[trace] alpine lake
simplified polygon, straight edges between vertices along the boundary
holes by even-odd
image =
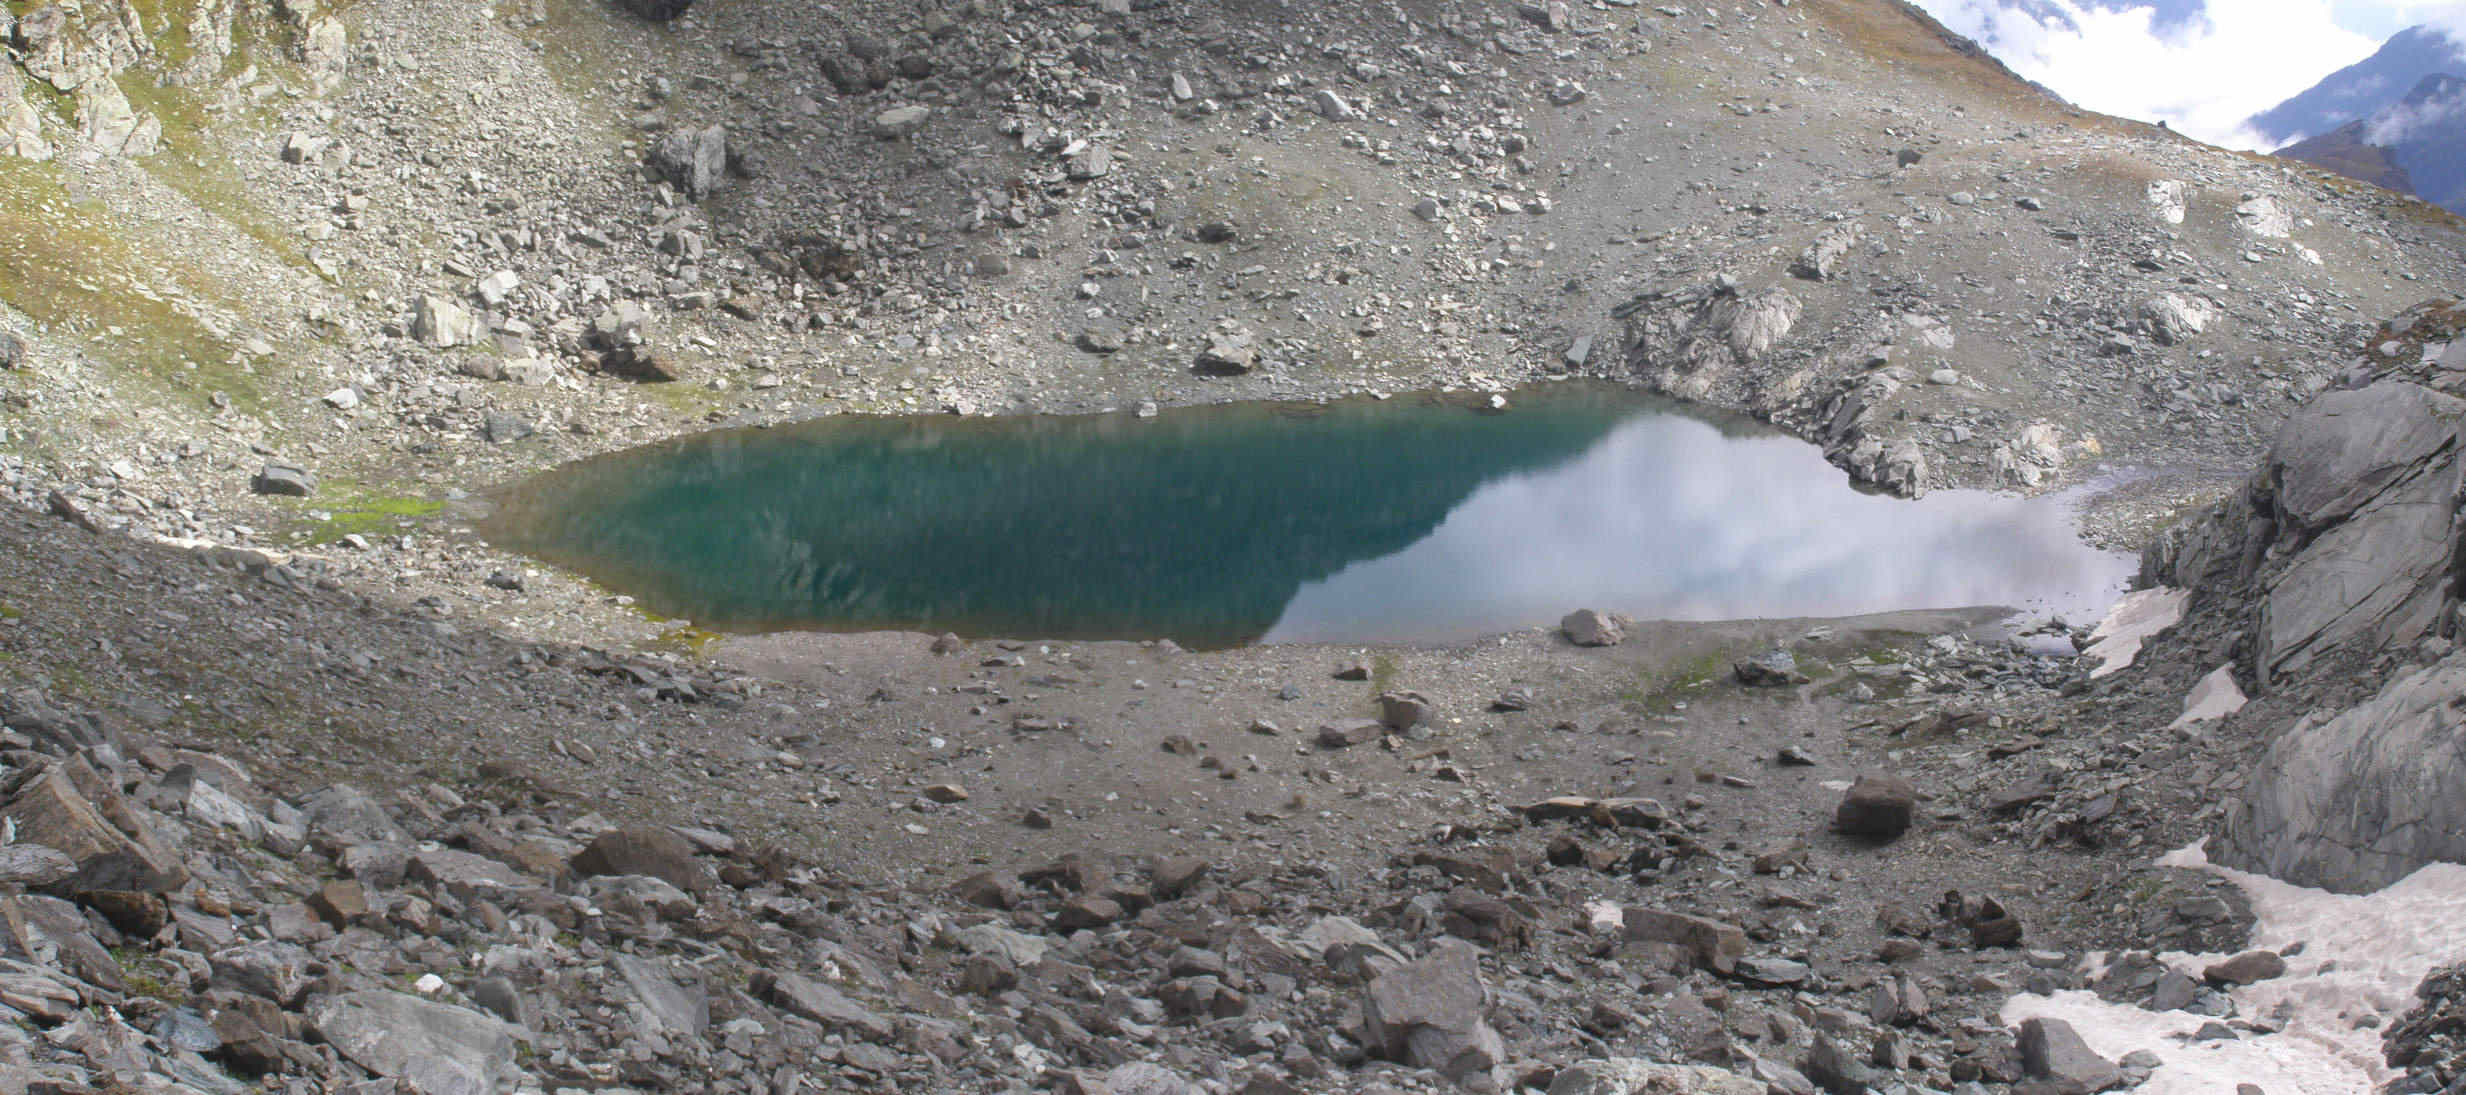
[[[719,632],[895,630],[1078,640],[1167,638],[1201,650],[1264,642],[1443,644],[1552,623],[1577,607],[1660,621],[1832,617],[1908,609],[1983,606],[2093,618],[2124,588],[2135,560],[2086,545],[2075,532],[2075,498],[1944,490],[1909,501],[1859,491],[1811,445],[1745,419],[1714,417],[1620,389],[1568,382],[1513,394],[1502,412],[1469,394],[1303,404],[1230,404],[1162,412],[1003,417],[835,415],[779,427],[723,430],[574,462],[495,493],[478,531],[491,542],[573,570],[659,614]]]

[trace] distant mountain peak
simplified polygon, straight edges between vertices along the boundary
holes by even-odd
[[[2310,89],[2250,119],[2250,127],[2272,144],[2283,145],[2309,137],[2324,136],[2350,122],[2368,118],[2422,90],[2426,78],[2437,76],[2466,77],[2466,47],[2444,29],[2421,24],[2392,35],[2371,57],[2329,75]]]
[[[2306,162],[2393,190],[2409,192],[2452,210],[2466,211],[2466,77],[2454,72],[2431,72],[2413,81],[2402,96],[2389,100],[2367,114],[2281,149],[2279,155]]]

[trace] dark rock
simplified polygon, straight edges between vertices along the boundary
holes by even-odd
[[[2031,1078],[2050,1081],[2061,1095],[2089,1095],[2120,1083],[2122,1076],[2114,1064],[2094,1052],[2071,1025],[2059,1019],[2035,1018],[2022,1022],[2018,1042],[2024,1073]]]
[[[1835,812],[1834,829],[1842,834],[1890,841],[1906,832],[1913,822],[1917,798],[1916,790],[1907,780],[1891,775],[1862,775],[1845,794]]]
[[[1777,648],[1733,664],[1733,675],[1740,684],[1751,687],[1776,687],[1791,686],[1808,683],[1808,678],[1799,672],[1794,656],[1787,650]]]
[[[676,19],[690,9],[694,0],[618,0],[620,6],[640,17],[655,22],[664,22]]]

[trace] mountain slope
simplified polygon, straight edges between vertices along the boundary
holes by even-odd
[[[2429,76],[2437,74],[2466,75],[2466,47],[2434,26],[2415,26],[2393,36],[2369,58],[2335,72],[2306,91],[2250,119],[2251,128],[2272,142],[2285,143],[2324,134],[2349,122],[2372,115],[2399,102]]]
[[[2466,80],[2442,73],[2425,77],[2401,100],[2324,134],[2283,148],[2276,153],[2403,193],[2411,193],[2454,211],[2466,211]]]

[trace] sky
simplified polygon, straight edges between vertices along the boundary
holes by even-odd
[[[2264,149],[2269,144],[2242,125],[2249,117],[2301,92],[2331,73],[2370,55],[2387,37],[2408,26],[2432,23],[2466,42],[2466,0],[2207,0],[2205,18],[2160,32],[2149,8],[2126,7],[2123,0],[2092,7],[2081,0],[2046,0],[2071,15],[2070,22],[2035,19],[2001,0],[1915,0],[1951,29],[1981,41],[2012,69],[2090,110],[2144,120],[2161,120],[2198,139],[2239,149]]]

